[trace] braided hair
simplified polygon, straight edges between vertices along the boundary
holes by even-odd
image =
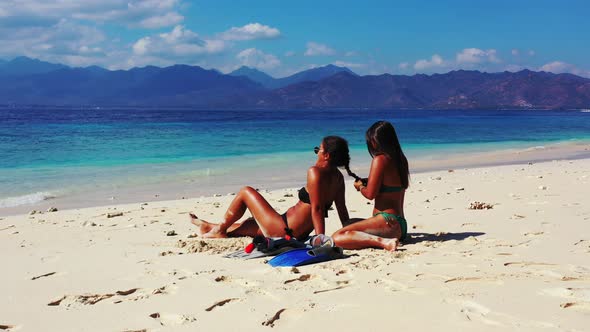
[[[325,136],[322,141],[324,150],[330,155],[330,162],[331,166],[338,167],[344,167],[348,175],[352,177],[356,180],[361,180],[361,178],[350,170],[350,159],[348,143],[344,138],[337,136]]]

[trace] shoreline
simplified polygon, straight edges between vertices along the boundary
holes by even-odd
[[[226,196],[236,192],[242,187],[248,185],[264,190],[276,190],[292,188],[299,188],[305,184],[299,174],[309,166],[303,161],[297,164],[285,164],[283,169],[272,169],[249,166],[245,170],[234,172],[222,172],[218,174],[192,180],[187,178],[146,185],[139,185],[124,187],[114,185],[108,189],[103,188],[87,194],[78,193],[46,199],[36,203],[0,208],[0,217],[24,214],[33,210],[44,211],[53,207],[60,209],[75,209],[123,204],[163,201],[213,196],[217,195]],[[414,158],[409,157],[412,174],[416,174],[458,168],[478,168],[496,166],[544,162],[555,160],[573,160],[590,158],[590,141],[564,141],[542,146],[534,146],[527,148],[510,148],[493,151],[457,153],[442,155],[434,149],[430,158],[424,155]],[[357,151],[351,164],[351,170],[358,174],[366,174],[371,161],[366,154],[359,156]],[[45,193],[34,193],[26,196],[40,195]]]

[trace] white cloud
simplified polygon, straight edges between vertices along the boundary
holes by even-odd
[[[581,69],[572,64],[560,61],[554,61],[544,65],[539,68],[539,70],[558,74],[561,73],[569,73],[580,76],[590,77],[590,71]]]
[[[0,4],[0,15],[11,18],[11,20],[4,20],[0,25],[17,27],[30,26],[51,26],[63,19],[83,21],[90,21],[94,23],[100,23],[107,22],[130,26],[138,26],[146,28],[157,28],[174,25],[179,23],[185,18],[176,12],[182,5],[179,0],[131,0],[127,1],[115,0],[87,0],[83,1],[47,0],[3,0]]]
[[[344,56],[349,57],[357,56],[358,54],[357,52],[353,51],[347,51],[349,52],[345,52]]]
[[[307,44],[307,48],[304,54],[306,56],[316,56],[325,55],[327,56],[336,54],[335,53],[335,51],[327,45],[314,42],[308,42]]]
[[[417,70],[424,70],[444,66],[444,62],[443,58],[439,55],[438,54],[434,54],[431,58],[430,60],[423,59],[419,60],[414,64],[414,68]]]
[[[236,57],[241,63],[243,65],[250,67],[262,69],[271,69],[276,67],[281,64],[280,60],[275,56],[271,54],[267,54],[261,51],[254,48],[248,48],[238,53]]]
[[[86,45],[81,45],[83,46],[80,46],[79,50],[78,50],[80,54],[100,54],[103,52],[101,48],[99,47],[90,47]]]
[[[96,28],[77,24],[65,20],[61,20],[49,29],[42,27],[25,27],[18,29],[0,27],[0,51],[3,56],[12,56],[25,55],[33,57],[38,57],[42,56],[48,60],[56,60],[60,56],[78,54],[82,51],[95,50],[100,49],[99,44],[103,42],[106,38],[104,34]]]
[[[292,51],[288,51],[284,53],[284,56],[287,57],[291,57],[296,55],[296,52]]]
[[[399,69],[404,70],[408,68],[409,67],[409,63],[407,62],[403,62],[398,65]]]
[[[179,25],[175,27],[171,32],[150,36],[144,37],[135,42],[133,46],[133,54],[141,56],[148,55],[167,58],[174,60],[186,60],[194,56],[220,53],[226,48],[226,44],[220,40],[201,39],[198,34]]]
[[[529,56],[533,56],[537,53],[533,50],[529,50],[528,53]]]
[[[151,41],[150,37],[146,37],[139,39],[133,46],[133,52],[138,55],[143,55],[147,53],[148,52],[148,48],[151,42]]]
[[[172,26],[181,23],[184,19],[184,17],[175,12],[171,12],[161,16],[153,16],[145,19],[140,22],[139,26],[146,28],[154,29],[163,27]]]
[[[159,28],[176,24],[185,19],[176,11],[182,8],[181,0],[75,0],[1,0],[0,8],[0,56],[7,58],[22,55],[49,61],[63,63],[73,66],[93,64],[112,67],[114,63],[123,64],[132,55],[134,50],[145,53],[150,51],[147,45],[138,44],[133,48],[118,41],[107,40],[102,24],[107,23],[126,27]]]
[[[338,60],[339,61],[335,61],[333,64],[340,67],[355,68],[364,68],[368,65],[367,64],[359,63],[355,63],[342,61]]]
[[[518,56],[520,53],[518,49],[513,49],[512,48],[511,53],[513,56]]]
[[[280,32],[278,29],[265,25],[258,23],[251,23],[241,27],[233,27],[220,35],[223,40],[234,41],[240,41],[260,39],[269,39],[276,38],[280,36]]]
[[[555,61],[548,63],[540,67],[540,70],[550,72],[557,73],[570,72],[568,71],[575,67],[574,66],[560,61]]]
[[[467,48],[456,54],[456,62],[459,64],[476,64],[480,63],[489,62],[496,63],[501,61],[497,56],[497,51],[494,49],[490,49],[485,51],[480,49],[474,48]]]

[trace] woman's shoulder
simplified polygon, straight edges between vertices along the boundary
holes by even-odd
[[[372,166],[383,167],[384,167],[390,164],[391,163],[391,159],[386,155],[384,154],[380,154],[375,156],[374,155],[372,162]]]
[[[308,169],[307,174],[308,181],[314,181],[318,180],[321,176],[321,169],[316,166],[312,166]]]
[[[309,174],[315,174],[317,175],[321,173],[321,172],[320,168],[314,165],[314,166],[309,167],[307,172],[309,176]]]
[[[384,154],[378,154],[373,157],[373,161],[383,162],[387,162],[391,161],[391,159],[388,155]]]
[[[308,180],[317,180],[321,178],[330,177],[334,176],[337,178],[342,178],[343,180],[343,176],[341,172],[337,170],[334,171],[326,169],[322,169],[319,167],[315,166],[311,166],[308,170],[307,174]]]

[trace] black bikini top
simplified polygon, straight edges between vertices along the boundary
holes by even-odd
[[[299,200],[303,202],[303,203],[310,204],[310,199],[309,194],[304,186],[298,192],[298,196]],[[332,203],[330,203],[325,205],[325,213],[324,217],[328,217],[328,211],[331,207]]]

